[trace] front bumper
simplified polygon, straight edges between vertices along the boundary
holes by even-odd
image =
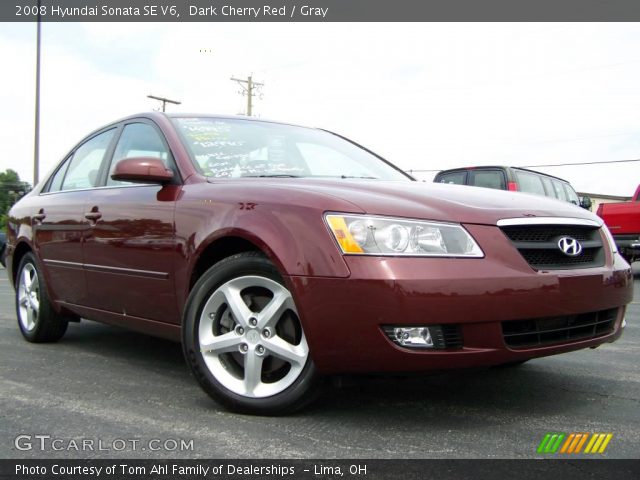
[[[640,257],[640,236],[636,234],[634,235],[614,235],[614,239],[619,252],[621,252],[629,262],[632,262]]]
[[[608,256],[604,267],[572,270],[534,271],[495,227],[466,226],[483,247],[486,257],[481,259],[371,257],[357,256],[344,257],[351,272],[350,278],[288,277],[305,330],[312,357],[318,369],[324,373],[407,372],[494,365],[561,353],[611,342],[620,337],[626,304],[633,299],[633,277],[628,265],[617,257]],[[571,315],[605,310],[618,308],[611,332],[585,340],[568,341],[530,348],[509,348],[505,343],[502,328],[503,321]],[[417,351],[398,347],[383,333],[382,325],[458,325],[462,333],[463,348]]]

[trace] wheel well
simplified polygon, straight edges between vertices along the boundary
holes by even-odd
[[[240,237],[224,237],[215,241],[206,248],[201,254],[193,270],[190,283],[190,289],[204,272],[216,263],[232,255],[245,252],[254,251],[261,252],[261,249],[251,242]]]
[[[21,260],[23,256],[27,253],[32,251],[30,247],[27,243],[21,241],[16,247],[13,254],[12,267],[12,279],[15,286],[17,275],[17,270]]]

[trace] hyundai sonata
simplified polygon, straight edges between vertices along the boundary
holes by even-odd
[[[7,268],[15,288],[18,325],[24,337],[31,342],[53,342],[63,337],[69,322],[87,318],[182,342],[185,358],[203,389],[219,402],[236,411],[266,414],[290,412],[312,399],[322,376],[346,373],[409,372],[521,363],[529,359],[591,347],[618,339],[624,326],[625,306],[632,300],[632,275],[628,264],[618,255],[608,230],[597,216],[565,202],[519,193],[419,182],[364,147],[328,131],[238,117],[152,114],[135,115],[95,130],[70,151],[48,177],[12,208],[8,220]]]

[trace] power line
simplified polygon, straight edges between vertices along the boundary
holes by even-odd
[[[640,162],[640,159],[627,159],[623,160],[598,161],[588,162],[563,163],[555,164],[547,164],[529,165],[525,165],[519,166],[523,168],[552,167],[577,166],[586,165],[606,164],[627,163],[636,162]],[[438,172],[444,169],[410,169],[406,172],[413,173]]]
[[[606,164],[625,163],[636,162],[640,161],[640,159],[629,159],[625,160],[617,160],[605,161],[583,162],[572,163],[556,164],[552,164],[530,165],[524,167],[555,167],[564,166],[585,165]]]
[[[246,80],[242,79],[231,77],[231,80],[236,82],[244,89],[240,93],[247,96],[247,116],[252,116],[252,98],[257,95],[254,92],[255,89],[265,85],[262,83],[254,82],[250,74]]]

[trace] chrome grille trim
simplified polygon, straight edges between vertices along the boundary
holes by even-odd
[[[595,227],[597,228],[601,227],[604,223],[593,220],[575,218],[563,217],[520,217],[518,218],[507,218],[498,220],[497,224],[499,227],[508,226],[546,225],[565,225],[569,226],[574,225]]]

